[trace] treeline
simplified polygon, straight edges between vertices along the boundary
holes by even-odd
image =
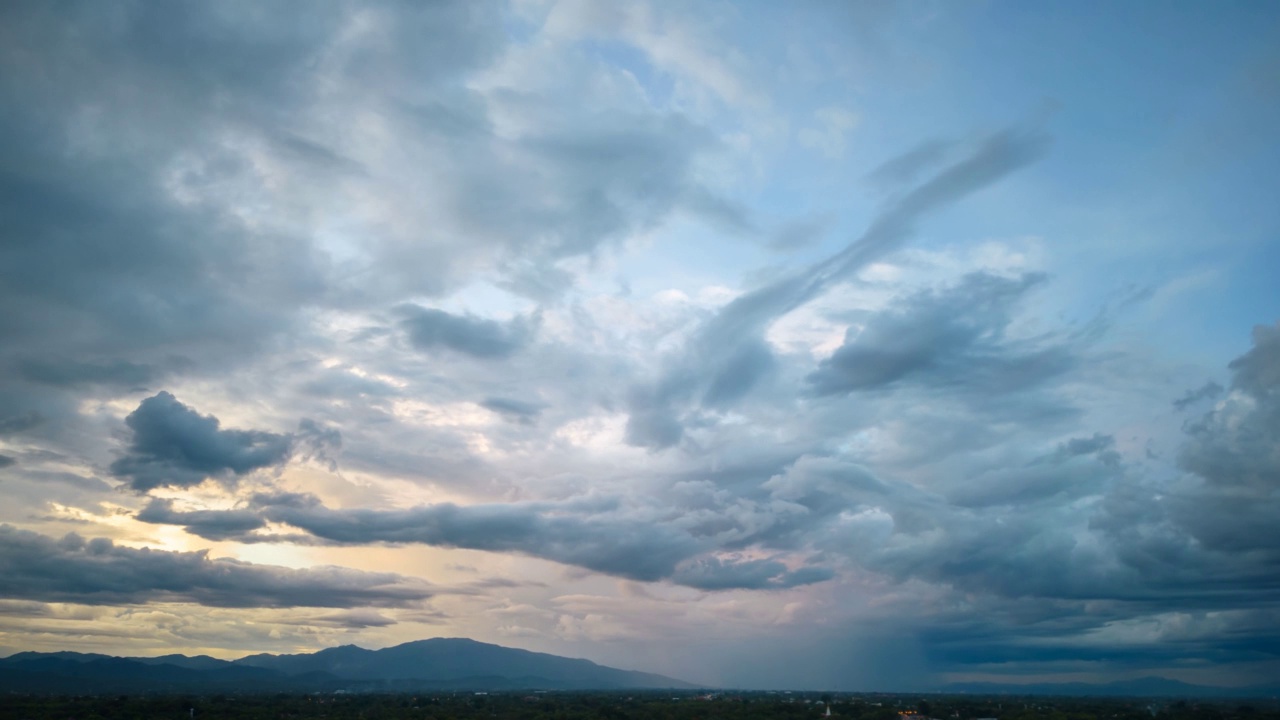
[[[0,720],[282,720],[813,720],[824,717],[829,706],[832,717],[841,720],[974,720],[981,717],[1002,720],[1280,720],[1280,709],[1273,701],[1256,703],[1164,701],[1147,699],[1043,698],[797,693],[722,693],[706,694],[642,692],[588,693],[477,693],[428,694],[216,695],[35,696],[11,693],[0,697]]]

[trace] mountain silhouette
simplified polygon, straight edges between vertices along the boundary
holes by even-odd
[[[398,691],[429,689],[483,690],[518,689],[592,690],[696,687],[688,683],[659,675],[602,666],[590,661],[504,647],[460,638],[435,638],[372,651],[349,644],[308,654],[260,654],[229,661],[203,656],[169,655],[151,658],[126,658],[70,652],[41,653],[23,652],[0,660],[0,692],[82,693],[218,691],[222,692]]]

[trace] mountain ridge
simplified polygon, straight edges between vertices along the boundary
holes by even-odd
[[[380,691],[430,689],[552,689],[556,690],[687,689],[699,686],[662,675],[608,667],[586,660],[506,647],[462,638],[431,638],[375,650],[345,644],[311,653],[283,654],[259,653],[232,660],[174,654],[151,658],[133,658],[67,651],[49,653],[21,652],[0,660],[0,691],[71,692],[154,692],[204,690],[237,691],[320,691],[333,690]]]

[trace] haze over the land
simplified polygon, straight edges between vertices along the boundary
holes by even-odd
[[[869,689],[977,681],[1110,681],[1154,675],[1202,684],[1254,685],[1280,676],[1280,12],[1276,3],[958,2],[40,2],[0,4],[0,649],[234,657],[455,635],[722,686]]]

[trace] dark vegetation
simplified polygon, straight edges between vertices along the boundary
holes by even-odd
[[[1001,720],[1280,720],[1280,705],[1274,699],[1249,702],[1090,698],[1047,698],[1043,697],[788,693],[719,693],[711,695],[647,691],[602,693],[500,693],[249,695],[165,695],[45,696],[16,694],[0,695],[0,720],[302,720],[491,720],[498,718],[505,720],[814,720],[823,716],[829,701],[833,719],[848,720],[973,720],[992,717]]]

